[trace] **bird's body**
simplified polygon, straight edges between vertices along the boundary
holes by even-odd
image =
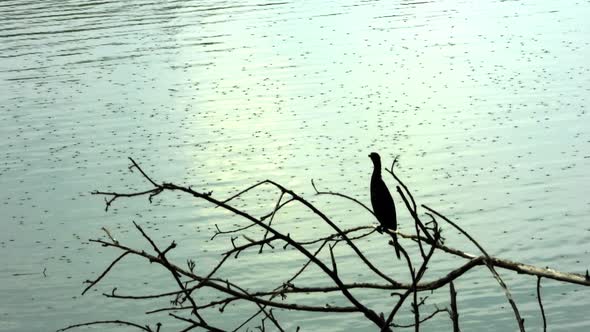
[[[391,195],[381,176],[381,165],[380,156],[374,152],[369,155],[373,163],[374,167],[370,185],[371,201],[374,213],[382,228],[397,230],[397,224],[395,204]],[[400,258],[399,246],[396,234],[391,234],[397,257]]]

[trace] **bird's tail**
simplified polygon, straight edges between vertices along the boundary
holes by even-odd
[[[390,233],[391,236],[393,240],[393,244],[395,249],[396,255],[398,259],[401,259],[400,250],[400,246],[397,239],[397,235],[393,233],[394,234]]]

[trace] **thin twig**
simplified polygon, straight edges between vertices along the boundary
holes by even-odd
[[[233,332],[236,332],[261,313],[263,312],[262,309],[258,309],[258,311],[257,311],[243,322],[235,328],[231,331]]]
[[[395,164],[397,163],[398,158],[397,155],[392,164],[390,169],[385,169],[402,187],[405,191],[410,199],[411,203],[407,200],[405,195],[398,186],[397,189],[398,192],[404,201],[405,205],[415,221],[417,226],[422,230],[427,238],[432,241],[432,237],[426,228],[421,221],[418,216],[417,207],[413,196],[403,181],[395,174],[394,169]],[[424,251],[421,249],[422,256],[424,257]]]
[[[547,328],[547,325],[545,313],[541,297],[541,290],[540,292],[541,284],[541,276],[538,276],[537,279],[537,288],[536,286],[537,292],[537,297],[541,312],[543,321],[543,331],[546,332]]]
[[[375,215],[373,211],[368,207],[364,204],[358,200],[350,196],[341,193],[329,191],[319,191],[316,186],[313,179],[311,181],[312,186],[314,189],[317,195],[331,195],[341,197],[350,200],[354,202],[362,207],[374,216]]]
[[[83,296],[90,288],[91,288],[95,285],[107,275],[108,273],[115,265],[117,263],[121,260],[128,254],[131,252],[127,251],[126,251],[110,263],[108,267],[102,272],[100,276],[93,281],[86,281],[90,283],[91,284],[87,286],[82,293]]]
[[[428,263],[434,253],[436,246],[432,245],[428,253],[425,257],[417,273],[414,273],[413,268],[412,270],[411,262],[405,250],[401,250],[405,257],[408,263],[409,268],[411,272],[412,279],[412,283],[410,287],[401,295],[399,300],[390,313],[386,321],[388,327],[393,321],[393,319],[397,312],[401,307],[405,299],[411,293],[413,293],[413,300],[415,312],[414,313],[416,328],[417,330],[419,327],[419,315],[417,301],[416,296],[417,298],[418,283],[424,275],[427,268]],[[432,243],[437,243],[440,233],[436,232]]]
[[[170,316],[182,321],[184,321],[192,324],[192,325],[182,330],[181,331],[181,332],[185,332],[190,330],[196,327],[200,327],[208,331],[217,332],[226,332],[223,330],[209,325],[203,321],[198,322],[192,319],[179,316],[173,313],[169,313]]]
[[[134,327],[143,331],[152,332],[154,331],[148,326],[144,326],[131,322],[119,320],[103,320],[101,321],[96,321],[90,322],[71,325],[67,327],[58,330],[55,332],[60,332],[68,330],[79,327],[97,325],[106,325],[110,324],[123,325]]]
[[[442,309],[438,308],[429,315],[425,317],[419,321],[419,324],[421,324],[431,319],[441,312],[447,312],[447,309]],[[410,324],[399,324],[393,323],[391,324],[393,327],[404,328],[408,328],[413,327],[417,324],[414,323]]]
[[[189,292],[184,284],[180,279],[179,273],[175,270],[168,260],[163,252],[161,252],[157,245],[153,241],[144,231],[137,223],[133,222],[135,226],[140,232],[145,239],[150,243],[160,259],[159,263],[171,272],[172,275],[177,283],[179,287],[183,292],[185,296],[190,302],[193,308],[193,314],[199,319],[199,323],[201,324],[208,325],[203,318],[198,312],[196,303]],[[144,174],[139,167],[134,163],[137,168]]]
[[[473,243],[477,246],[479,250],[483,253],[486,258],[484,262],[490,271],[501,287],[502,287],[515,315],[520,331],[523,332],[525,331],[524,324],[524,320],[521,318],[520,313],[512,296],[512,295],[507,286],[497,272],[494,267],[490,262],[490,257],[481,245],[470,235],[459,226],[455,223],[451,221],[445,216],[434,210],[424,205],[421,206],[438,216],[450,224],[458,230],[464,235]]]
[[[256,296],[247,296],[242,293],[227,287],[227,283],[235,287],[237,285],[216,279],[207,279],[198,276],[189,271],[183,269],[175,264],[168,262],[170,268],[177,272],[178,274],[186,276],[197,281],[202,281],[204,286],[223,292],[236,298],[229,299],[230,301],[239,300],[244,300],[274,307],[299,311],[329,312],[340,313],[360,312],[358,308],[352,307],[324,306],[310,306],[269,301],[261,299]],[[100,240],[90,240],[90,241],[121,249],[121,250],[128,251],[132,254],[145,258],[150,262],[155,262],[162,265],[165,264],[160,257],[155,256],[143,251],[133,249],[125,246],[119,243],[111,243]],[[192,309],[191,307],[183,308],[174,307],[166,310]],[[120,298],[131,298],[113,294],[109,297]],[[147,313],[153,313],[165,310],[154,310]],[[206,306],[199,306],[196,308],[201,309]],[[218,303],[226,303],[227,299]],[[177,292],[185,292],[183,290]],[[186,289],[191,291],[191,288]]]
[[[232,229],[228,231],[223,231],[219,228],[217,224],[214,225],[216,229],[213,236],[209,239],[211,240],[215,239],[218,235],[238,233],[242,231],[250,228],[256,226],[256,224],[252,223],[243,227]]]
[[[276,214],[276,213],[280,206],[281,202],[282,199],[285,193],[286,192],[282,191],[276,203],[272,213],[268,224],[269,228],[272,226],[272,223]],[[266,240],[270,231],[267,229],[263,237],[263,240]],[[262,252],[265,242],[262,242],[260,246],[259,253],[263,253]]]
[[[372,264],[369,260],[360,250],[337,225],[333,222],[321,211],[315,207],[315,206],[292,191],[285,188],[279,184],[275,182],[270,180],[265,180],[274,185],[278,188],[288,193],[295,199],[307,207],[318,216],[338,233],[344,240],[353,250],[356,254],[365,264],[370,269],[378,275],[391,283],[395,283],[395,281],[391,278],[386,275]]]
[[[145,178],[155,187],[160,187],[158,184],[153,181],[131,157],[128,157],[128,158],[132,163],[133,165],[128,168],[132,171],[133,168],[135,168],[139,170],[143,176]]]
[[[459,325],[459,314],[458,312],[456,299],[457,293],[454,288],[454,284],[451,280],[450,285],[450,286],[451,308],[449,313],[453,324],[453,332],[460,332]]]
[[[286,290],[296,278],[304,272],[304,270],[313,262],[310,260],[308,260],[294,275],[280,286],[274,289],[273,292],[275,294],[269,294],[270,296],[270,300],[271,300],[278,295],[280,295],[283,299],[287,296],[285,296],[283,291],[282,290]],[[326,239],[314,253],[313,255],[316,257],[328,242]],[[281,291],[279,292],[280,289]]]

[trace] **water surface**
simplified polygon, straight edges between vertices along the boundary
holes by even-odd
[[[172,324],[163,314],[146,318],[143,313],[155,304],[111,301],[99,295],[117,285],[121,292],[154,292],[172,286],[161,271],[131,259],[90,295],[80,296],[84,280],[95,277],[117,253],[88,243],[87,239],[105,236],[99,228],[107,227],[121,240],[144,246],[130,221],[137,221],[164,243],[177,239],[179,259],[191,257],[208,267],[229,244],[228,238],[208,242],[216,224],[239,222],[218,209],[170,194],[160,197],[151,205],[144,199],[120,201],[106,214],[102,198],[90,195],[90,191],[145,189],[147,184],[127,169],[131,155],[157,180],[191,185],[222,198],[263,178],[279,181],[312,200],[344,227],[374,223],[362,209],[336,198],[314,197],[309,181],[312,177],[323,188],[350,194],[368,203],[369,152],[379,151],[387,163],[400,154],[399,172],[421,203],[430,204],[464,226],[495,256],[582,274],[589,267],[590,128],[588,119],[590,4],[583,2],[522,1],[438,2],[378,1],[282,2],[225,1],[43,2],[3,1],[0,5],[0,128],[2,227],[0,265],[0,331],[45,331],[88,320],[124,318],[139,322]],[[466,274],[457,284],[463,330],[516,330],[514,320],[500,289],[485,270]],[[557,332],[590,329],[588,290],[547,280],[542,287],[550,329]],[[258,276],[280,284],[303,259],[290,251],[279,266],[271,252],[247,256],[221,273],[243,276],[244,287],[260,287]],[[357,315],[282,314],[289,330],[300,324],[307,330],[337,331],[366,330],[371,326]],[[540,312],[536,303],[534,278],[503,272],[531,331],[540,329]],[[292,208],[279,217],[282,225],[301,238],[324,230],[311,215]],[[262,192],[245,197],[237,204],[258,214],[273,208],[276,192]],[[407,277],[404,269],[378,257],[385,239],[376,236],[362,246],[394,276]],[[343,248],[340,264],[350,281],[370,277]],[[220,318],[215,310],[210,318],[225,327],[253,308],[235,307]],[[430,296],[425,312],[448,305],[446,289]],[[386,311],[391,302],[380,293],[362,298],[377,310]],[[449,244],[470,251],[476,250],[446,226]],[[460,262],[442,255],[432,274],[443,273]],[[435,332],[450,325],[444,314],[423,328]],[[310,304],[343,303],[337,294],[308,299]],[[320,273],[311,271],[300,282],[321,283]],[[400,215],[401,230],[412,231],[408,215]],[[407,309],[400,319],[411,322]]]

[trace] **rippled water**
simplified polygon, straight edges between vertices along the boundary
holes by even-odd
[[[149,1],[51,2],[3,1],[0,5],[0,154],[1,214],[0,331],[48,331],[87,320],[125,318],[140,322],[168,322],[164,315],[142,316],[154,303],[112,302],[99,295],[118,284],[120,292],[154,292],[171,285],[159,270],[131,259],[90,295],[80,296],[84,280],[94,277],[118,253],[89,244],[86,239],[104,236],[99,228],[106,226],[121,240],[144,246],[131,224],[134,219],[164,243],[179,241],[178,258],[192,257],[205,266],[212,265],[219,251],[229,247],[229,238],[209,242],[214,224],[227,225],[239,220],[188,198],[165,195],[149,205],[146,199],[119,201],[105,214],[102,198],[88,194],[94,189],[125,190],[147,188],[136,173],[129,173],[127,155],[136,159],[155,179],[191,185],[224,197],[261,179],[271,177],[314,201],[343,226],[374,223],[362,210],[336,198],[312,197],[311,177],[323,188],[343,192],[368,202],[369,152],[378,150],[388,164],[396,154],[402,156],[399,172],[421,202],[435,207],[467,228],[493,255],[566,271],[583,272],[589,267],[590,163],[589,87],[590,83],[590,3],[584,2],[524,1],[437,2],[377,1],[283,2]],[[457,284],[463,330],[516,330],[516,325],[501,291],[486,271],[467,273]],[[589,330],[590,297],[587,290],[545,279],[543,291],[551,331]],[[303,258],[289,252],[280,262],[269,253],[242,259],[222,273],[243,276],[243,285],[256,290],[262,279],[280,284]],[[357,315],[286,313],[281,316],[291,331],[299,324],[306,330],[338,331],[367,330],[373,328]],[[534,279],[503,271],[530,330],[540,330],[540,312],[536,303]],[[294,236],[303,236],[322,231],[318,221],[298,210],[287,210],[280,219]],[[273,193],[246,196],[238,204],[259,214],[273,207]],[[351,281],[367,277],[343,247],[340,267]],[[230,308],[221,322],[212,311],[210,319],[224,326],[254,308]],[[424,313],[449,304],[445,289],[429,297]],[[386,295],[372,294],[365,302],[383,312],[390,306]],[[378,256],[386,239],[374,237],[364,245],[368,254]],[[470,251],[476,251],[447,227],[448,244]],[[425,330],[449,329],[449,320],[444,315],[424,325]],[[432,273],[442,273],[459,263],[442,255]],[[323,294],[309,300],[311,304],[342,303],[340,296]],[[406,270],[376,256],[390,274],[405,277]],[[319,283],[318,271],[303,275],[300,282]],[[399,219],[402,230],[412,231],[406,214]],[[411,322],[407,309],[400,319]]]

